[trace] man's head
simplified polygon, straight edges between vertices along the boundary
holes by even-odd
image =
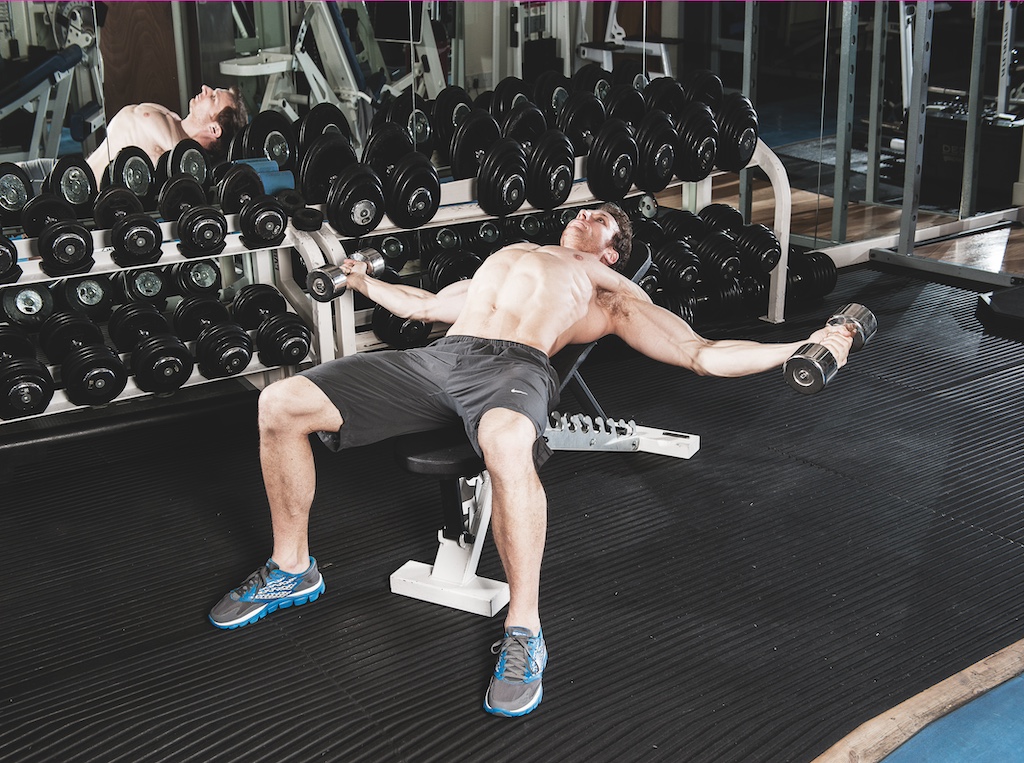
[[[203,85],[201,91],[189,101],[189,112],[183,123],[191,137],[212,153],[222,153],[233,136],[247,124],[248,120],[247,110],[239,92],[235,87],[228,89],[221,88],[213,89]]]
[[[618,270],[622,270],[628,262],[632,245],[632,226],[628,216],[620,207],[611,203],[606,203],[594,210],[586,209],[580,210],[579,214],[566,225],[561,237],[561,245],[600,256],[602,261]]]

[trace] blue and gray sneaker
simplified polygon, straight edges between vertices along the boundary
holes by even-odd
[[[209,614],[210,621],[217,627],[223,629],[233,629],[254,623],[280,608],[302,605],[316,600],[325,589],[324,581],[317,568],[316,560],[310,557],[310,566],[305,572],[297,574],[286,573],[271,559],[262,567],[254,572],[237,588],[225,595]]]
[[[506,631],[503,638],[492,645],[491,652],[499,655],[484,701],[484,709],[491,714],[512,717],[524,715],[535,709],[540,703],[543,695],[542,678],[548,655],[542,632],[535,636],[528,628],[513,626]]]

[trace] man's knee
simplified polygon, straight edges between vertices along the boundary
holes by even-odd
[[[531,419],[523,414],[506,408],[496,408],[488,411],[483,415],[478,426],[477,439],[489,470],[502,465],[523,464],[533,465],[533,450],[537,435],[536,427]]]
[[[259,397],[259,425],[261,432],[299,431],[306,434],[318,431],[332,431],[338,429],[342,423],[340,414],[335,406],[316,384],[301,376],[294,376],[275,382],[262,390]]]

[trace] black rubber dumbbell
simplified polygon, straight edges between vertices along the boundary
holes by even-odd
[[[238,374],[249,365],[253,354],[253,343],[247,332],[236,323],[232,322],[227,307],[214,298],[187,297],[178,304],[173,313],[174,332],[185,341],[195,340],[195,355],[200,373],[207,379],[221,378]]]
[[[250,199],[242,204],[239,214],[239,223],[240,239],[243,245],[252,250],[277,247],[283,242],[287,231],[288,216],[283,205],[276,197],[264,194]]]
[[[49,288],[54,300],[55,308],[61,311],[83,314],[95,321],[103,321],[109,317],[115,300],[116,289],[108,276],[96,274],[60,280],[51,284]]]
[[[92,236],[77,220],[74,208],[65,200],[51,193],[43,193],[29,200],[24,206],[21,213],[22,228],[27,238],[37,237],[36,245],[41,259],[41,266],[44,272],[51,276],[69,275],[87,272],[95,264],[92,256],[94,246]]]
[[[0,235],[0,284],[7,284],[16,282],[21,276],[23,272],[18,262],[18,253],[15,244],[6,236]]]
[[[108,326],[108,331],[118,350],[123,353],[130,353],[130,369],[137,385],[142,391],[160,394],[168,394],[180,388],[191,376],[194,366],[193,356],[185,344],[177,337],[172,334],[169,323],[155,306],[142,303],[132,303],[118,308],[111,317]]]
[[[53,397],[54,383],[47,367],[37,360],[35,348],[27,332],[15,325],[3,323],[0,327],[0,419],[8,420],[43,413]]]
[[[51,363],[60,366],[60,379],[69,400],[76,405],[102,405],[110,402],[124,390],[128,377],[128,372],[118,355],[104,343],[103,334],[99,326],[84,316],[61,312],[50,316],[40,327],[39,342]]]
[[[37,329],[54,311],[54,300],[50,291],[44,284],[35,283],[4,288],[0,297],[0,305],[7,320],[13,323],[31,330]]]
[[[226,247],[227,221],[222,211],[208,204],[205,190],[192,176],[183,174],[172,177],[161,187],[158,202],[158,208],[163,220],[177,220],[178,249],[186,257],[200,257],[219,254]]]
[[[293,366],[305,359],[311,349],[312,333],[299,316],[287,310],[286,300],[278,290],[268,284],[249,284],[238,291],[231,305],[231,313],[237,323],[245,329],[256,330],[256,345],[261,363],[266,366]]]
[[[825,387],[838,371],[837,360],[825,346],[815,343],[805,343],[783,364],[784,377],[789,385],[798,392],[807,395],[815,394]],[[853,327],[853,344],[850,352],[859,351],[876,334],[877,322],[872,312],[862,305],[852,302],[844,307],[827,321],[827,325],[843,325]]]
[[[344,293],[347,288],[347,275],[343,272],[341,267],[336,265],[326,265],[309,271],[307,275],[306,283],[309,294],[315,300],[321,302],[329,302]],[[385,271],[386,263],[384,256],[378,250],[370,248],[363,248],[349,255],[351,259],[367,262],[367,274],[376,278],[380,277]]]
[[[168,297],[173,296],[176,292],[175,285],[169,269],[165,267],[146,267],[121,271],[113,274],[113,282],[120,290],[122,297],[117,301],[121,303],[142,302],[152,304],[162,310],[166,306]]]
[[[208,297],[217,298],[221,289],[222,281],[221,271],[215,262],[208,260],[195,260],[173,264],[170,270],[170,280],[178,293],[184,296]]]

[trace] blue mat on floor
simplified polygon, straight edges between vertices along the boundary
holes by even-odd
[[[885,759],[885,763],[1000,763],[1024,760],[1024,676],[1018,676],[926,727]]]

